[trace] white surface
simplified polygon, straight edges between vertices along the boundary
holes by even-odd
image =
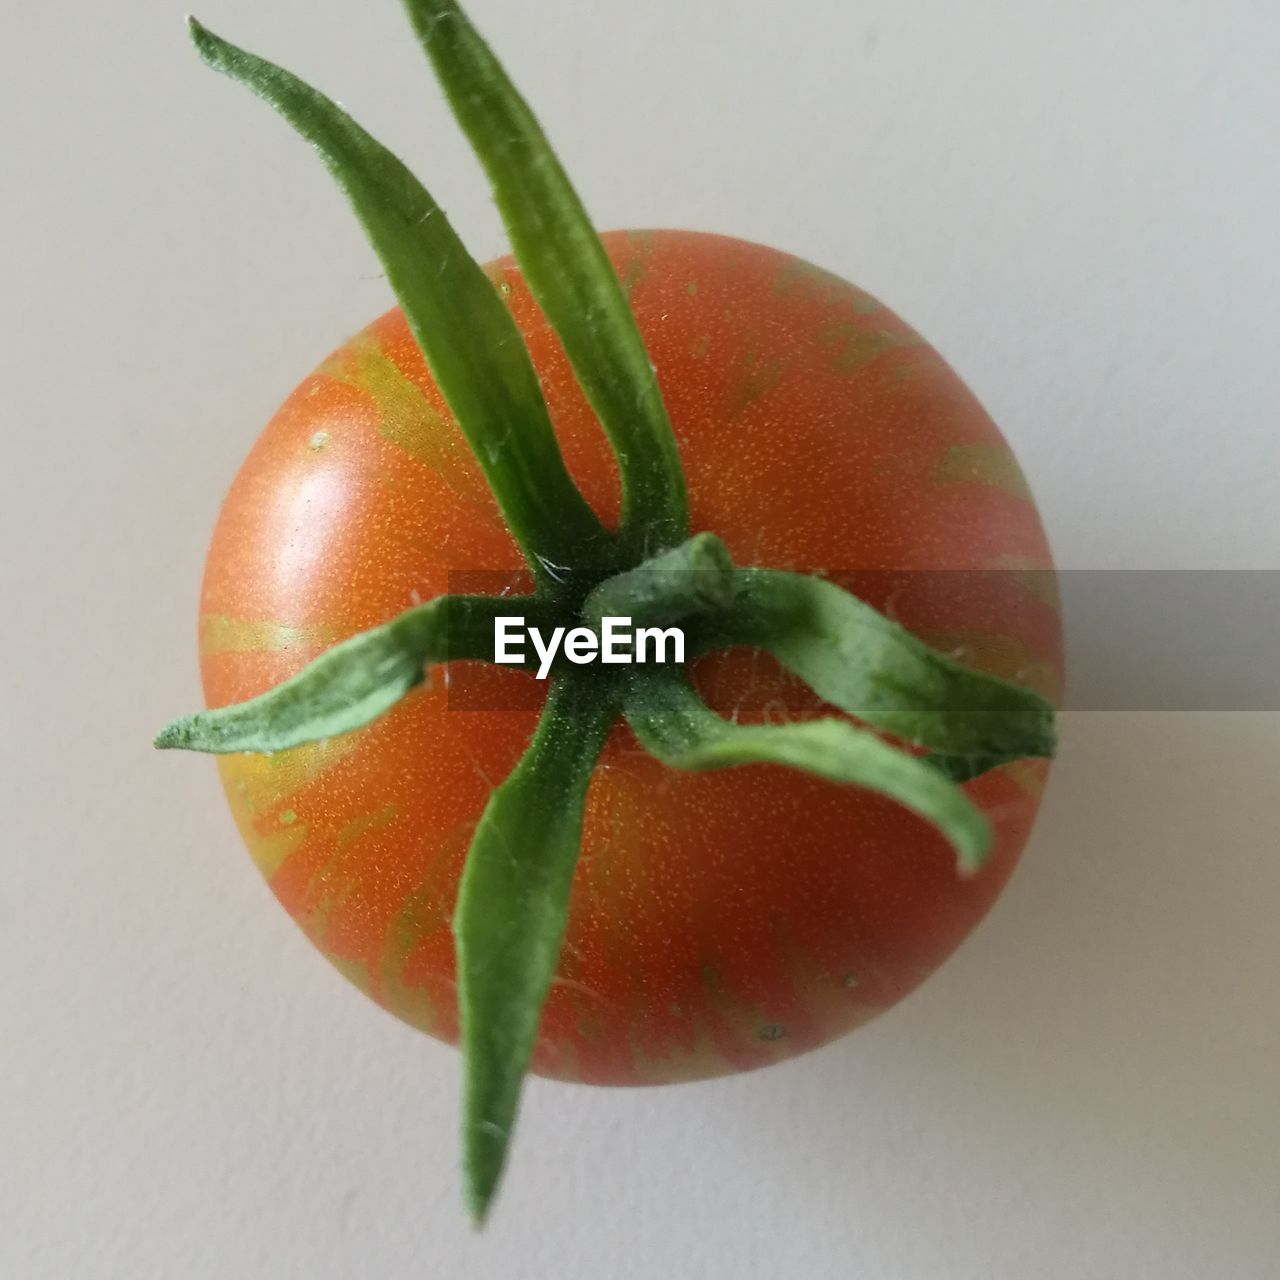
[[[301,374],[388,301],[372,257],[320,166],[260,104],[198,66],[173,3],[62,6],[3,0],[4,199],[0,201],[4,708],[0,901],[0,1275],[18,1280],[496,1277],[836,1277],[876,1280],[1266,1280],[1280,1268],[1280,1102],[1277,1098],[1280,864],[1274,803],[1280,716],[1077,714],[1026,864],[985,927],[918,996],[848,1041],[768,1073],[694,1087],[631,1093],[532,1085],[505,1194],[484,1237],[465,1227],[455,1180],[456,1058],[380,1013],[334,976],[269,899],[236,839],[208,762],[152,756],[149,733],[198,697],[192,629],[203,549],[222,492],[260,425]],[[858,280],[893,304],[947,353],[1004,426],[1031,474],[1062,564],[1074,567],[1280,567],[1280,94],[1280,11],[1271,0],[971,0],[813,0],[809,2],[476,0],[472,9],[536,104],[601,225],[690,225],[771,241]],[[502,248],[494,210],[391,0],[207,0],[205,21],[326,86],[415,164],[484,257]]]

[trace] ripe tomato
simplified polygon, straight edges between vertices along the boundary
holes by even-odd
[[[738,563],[826,573],[962,661],[1056,694],[1062,657],[1048,546],[1023,478],[1003,437],[943,360],[895,315],[856,288],[783,253],[720,236],[665,231],[608,233],[604,238],[656,367],[688,477],[694,528],[716,530]],[[543,1016],[533,1067],[542,1074],[607,1084],[688,1079],[762,1065],[827,1042],[900,999],[946,958],[987,910],[1014,867],[1035,815],[1048,765],[1029,759],[994,770],[966,785],[995,828],[994,852],[976,877],[957,877],[953,852],[939,832],[886,798],[773,765],[677,774],[645,754],[619,722],[592,781],[563,954]],[[450,587],[450,570],[521,571],[521,558],[398,310],[392,310],[338,350],[288,398],[251,451],[226,500],[210,548],[202,597],[201,660],[209,706],[258,695],[340,640]],[[218,763],[243,838],[278,899],[328,958],[381,1005],[435,1036],[457,1038],[451,915],[463,857],[490,790],[513,768],[535,725],[540,692],[522,673],[474,664],[468,678],[493,694],[479,710],[448,706],[448,667],[365,730],[272,756],[226,755]],[[492,266],[531,351],[570,470],[605,522],[616,523],[620,498],[615,463],[560,348],[509,259]],[[700,660],[695,677],[713,707],[746,720],[831,713],[762,654],[737,651]]]

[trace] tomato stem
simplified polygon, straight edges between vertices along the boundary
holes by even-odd
[[[636,626],[668,625],[689,617],[721,612],[731,604],[735,594],[734,569],[726,547],[716,535],[704,532],[672,549],[605,580],[589,594],[582,608],[583,622],[598,631],[605,616],[628,618]]]

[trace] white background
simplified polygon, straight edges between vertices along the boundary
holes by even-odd
[[[505,1193],[483,1237],[466,1227],[455,1176],[457,1058],[368,1005],[315,955],[265,891],[239,845],[208,761],[151,753],[154,728],[198,699],[193,629],[203,550],[222,492],[258,429],[295,380],[390,299],[371,254],[320,165],[259,102],[199,66],[169,0],[74,5],[0,0],[4,174],[0,213],[0,480],[3,721],[0,737],[0,1275],[13,1280],[293,1278],[859,1277],[863,1280],[1262,1280],[1280,1273],[1280,1013],[1277,1009],[1280,715],[1076,714],[1026,863],[985,927],[922,992],[851,1039],[763,1075],[634,1093],[532,1084]],[[710,0],[474,0],[474,15],[537,106],[600,224],[709,228],[777,244],[858,280],[932,337],[988,405],[1023,458],[1065,567],[1280,568],[1280,9],[1270,0],[809,0],[803,4]],[[503,248],[495,212],[393,0],[206,0],[208,24],[314,78],[413,163],[484,258]]]

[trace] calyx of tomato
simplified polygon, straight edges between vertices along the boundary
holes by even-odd
[[[939,828],[952,843],[962,874],[979,868],[992,838],[985,818],[956,783],[1010,760],[1054,753],[1054,706],[1032,691],[959,666],[844,590],[818,577],[734,564],[713,531],[691,535],[684,475],[655,372],[605,249],[537,122],[494,56],[454,0],[405,0],[406,10],[459,121],[487,172],[525,279],[560,340],[616,455],[624,493],[620,526],[608,530],[582,496],[564,464],[533,365],[500,293],[465,249],[433,198],[405,166],[331,101],[286,71],[220,39],[191,19],[191,33],[202,58],[267,100],[317,149],[363,223],[439,387],[479,463],[532,573],[535,591],[522,599],[456,595],[433,599],[335,646],[291,678],[253,700],[176,719],[157,736],[156,745],[212,752],[271,752],[362,728],[421,683],[428,666],[457,659],[493,661],[494,618],[517,612],[536,627],[599,625],[605,616],[630,616],[637,625],[682,623],[695,653],[742,645],[764,649],[847,716],[772,725],[730,723],[706,705],[681,667],[556,668],[534,737],[513,772],[494,790],[473,835],[454,914],[464,1084],[463,1159],[468,1207],[483,1222],[500,1177],[542,1009],[558,960],[580,841],[584,798],[601,748],[620,715],[646,749],[675,769],[710,769],[763,761],[887,794]]]

